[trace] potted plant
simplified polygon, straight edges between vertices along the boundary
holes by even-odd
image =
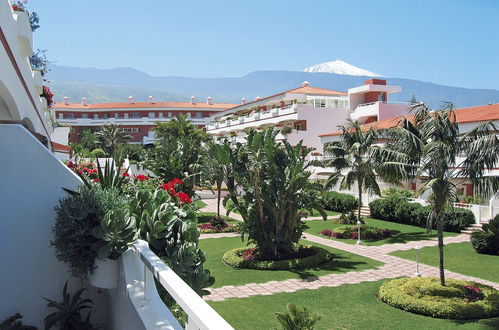
[[[128,250],[137,239],[139,234],[136,225],[135,217],[131,216],[128,209],[117,209],[106,213],[99,227],[94,227],[92,231],[94,236],[100,239],[91,246],[93,250],[97,251],[97,258],[95,262],[95,270],[89,277],[89,282],[92,286],[107,289],[113,289],[117,288],[118,278],[118,269],[117,260],[124,252]]]

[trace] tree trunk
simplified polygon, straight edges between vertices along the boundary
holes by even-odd
[[[362,198],[362,184],[360,179],[358,178],[357,180],[358,184],[359,196],[358,213],[358,221],[360,221],[361,217]]]
[[[217,182],[217,217],[220,218],[220,211],[221,193],[221,187],[222,183],[221,182]]]
[[[440,281],[442,286],[446,285],[445,281],[444,262],[444,252],[443,231],[443,224],[441,221],[440,215],[438,215],[437,222],[438,239],[439,257],[439,265]]]

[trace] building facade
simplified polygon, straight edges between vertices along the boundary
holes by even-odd
[[[247,129],[260,129],[268,127],[272,127],[283,132],[276,135],[278,140],[286,140],[292,144],[296,144],[303,139],[303,146],[316,148],[316,152],[322,153],[322,144],[318,136],[334,130],[339,126],[345,124],[348,119],[361,119],[365,122],[377,120],[395,115],[406,114],[408,110],[408,104],[399,104],[395,105],[387,101],[388,94],[401,91],[400,87],[386,85],[386,80],[372,79],[366,81],[364,85],[344,92],[310,86],[309,82],[304,82],[300,87],[263,98],[257,98],[247,104],[243,98],[240,105],[214,115],[211,124],[207,126],[207,133],[214,136],[232,136],[234,141],[243,140]]]
[[[81,103],[69,103],[66,97],[62,103],[56,103],[53,108],[53,114],[56,121],[60,124],[71,126],[70,143],[78,142],[80,130],[87,129],[95,131],[106,125],[113,124],[120,125],[125,132],[132,136],[131,143],[150,144],[154,142],[154,130],[157,122],[166,122],[179,115],[186,115],[197,127],[205,127],[209,122],[211,114],[212,115],[236,105],[228,103],[215,103],[209,98],[204,102],[196,102],[195,98],[191,97],[189,102],[155,102],[150,96],[147,102],[136,102],[130,96],[128,102],[116,103],[88,103],[84,97]]]

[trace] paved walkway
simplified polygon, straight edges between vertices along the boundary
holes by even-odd
[[[400,243],[377,246],[361,246],[349,244],[310,234],[304,233],[303,238],[310,241],[366,257],[383,263],[384,264],[374,269],[337,274],[330,274],[318,277],[311,277],[304,279],[291,279],[280,281],[272,281],[264,283],[253,283],[237,286],[224,286],[220,288],[209,288],[210,294],[202,298],[206,300],[221,301],[230,298],[242,298],[257,295],[270,295],[282,292],[293,292],[303,289],[313,290],[323,287],[334,287],[346,284],[355,284],[365,282],[370,282],[404,276],[413,277],[416,271],[416,263],[413,261],[389,255],[389,253],[399,250],[411,250],[417,246],[424,247],[439,245],[436,239],[409,242],[404,244]],[[499,289],[498,283],[460,274],[446,270],[446,277],[479,282]],[[439,276],[439,268],[423,264],[419,264],[419,272],[424,276]],[[460,235],[444,238],[444,245],[469,241],[470,235]],[[239,233],[215,233],[211,234],[201,234],[200,239],[231,237],[238,237]],[[216,212],[216,199],[202,200],[208,205],[200,210],[203,212]],[[240,214],[233,213],[229,216],[242,221]],[[225,214],[226,210],[222,207],[221,213]]]

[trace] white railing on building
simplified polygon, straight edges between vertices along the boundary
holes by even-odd
[[[156,308],[147,303],[157,300],[158,295],[154,278],[163,287],[183,310],[187,315],[187,321],[184,329],[193,330],[215,330],[234,329],[225,320],[194,291],[169,267],[155,254],[149,248],[147,242],[140,240],[133,246],[132,250],[127,252],[123,261],[123,267],[128,267],[137,269],[137,266],[142,267],[142,272],[132,272],[134,278],[128,278],[126,287],[129,292],[131,291],[137,301],[138,305],[136,309],[143,322],[146,329],[182,329],[178,323],[168,311],[164,305],[162,306],[165,312],[160,319],[150,319],[156,313],[146,313],[141,316],[142,310],[150,310]],[[125,274],[128,269],[124,269]]]
[[[400,102],[382,101],[377,101],[373,102],[364,103],[357,105],[353,110],[352,108],[351,113],[355,112],[356,110],[364,107],[371,106],[377,104],[384,104],[403,105],[409,105],[412,103],[408,102]]]

